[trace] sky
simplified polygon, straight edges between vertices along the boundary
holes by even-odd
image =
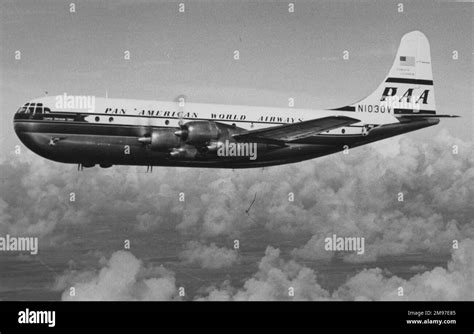
[[[318,109],[340,107],[356,101],[372,92],[384,78],[391,66],[401,38],[406,32],[421,30],[430,40],[438,113],[461,114],[461,120],[448,120],[436,128],[424,130],[412,135],[428,138],[444,127],[464,138],[472,138],[472,3],[404,2],[403,13],[398,13],[398,2],[376,1],[363,2],[297,1],[294,13],[289,14],[287,2],[264,2],[198,1],[185,3],[185,13],[178,13],[178,2],[154,1],[138,1],[131,4],[127,1],[81,1],[76,4],[75,13],[70,13],[69,3],[60,1],[1,1],[0,33],[2,47],[0,53],[1,83],[0,92],[3,124],[2,135],[9,144],[15,140],[10,121],[17,108],[30,99],[44,95],[45,90],[51,95],[61,94],[92,95],[136,99],[173,100],[182,93],[192,102],[287,107],[289,97],[295,98],[295,107]],[[240,59],[235,61],[232,54],[236,50],[240,50]],[[343,60],[343,50],[349,50],[349,60]],[[21,51],[21,60],[14,60],[16,50]],[[125,50],[130,51],[130,60],[123,59]],[[459,54],[457,61],[451,58],[455,49]]]
[[[0,176],[0,234],[39,236],[39,256],[0,253],[0,300],[37,299],[88,300],[295,300],[474,300],[474,192],[472,90],[472,3],[404,2],[404,13],[397,13],[397,2],[325,2],[295,1],[295,13],[288,13],[287,2],[185,1],[185,14],[177,11],[178,2],[81,1],[76,3],[75,13],[70,13],[67,1],[0,1],[0,91],[1,123]],[[104,170],[95,167],[78,173],[75,166],[56,163],[37,156],[20,144],[12,129],[12,116],[19,106],[34,97],[64,93],[140,99],[173,100],[182,93],[192,102],[286,107],[289,97],[295,98],[295,107],[320,109],[344,106],[372,92],[388,72],[402,35],[413,30],[423,31],[430,41],[438,113],[461,114],[460,119],[444,120],[437,126],[334,155],[291,165],[249,170],[217,170],[182,168],[155,168],[153,174],[146,174],[142,168],[122,166]],[[367,247],[362,257],[349,252],[336,253],[323,250],[324,239],[332,234],[365,237]],[[233,60],[233,50],[240,50],[240,60]],[[403,296],[396,295],[399,286],[406,288]],[[15,145],[21,145],[21,154],[13,154]],[[295,193],[295,202],[288,202],[288,193]],[[250,215],[245,213],[257,193]],[[349,60],[342,59],[344,49],[350,52]],[[131,248],[124,249],[124,239],[131,241]],[[125,50],[130,51],[131,60],[123,59]],[[179,287],[185,287],[186,296],[179,296]],[[290,298],[287,288],[294,287],[295,295]],[[14,60],[16,50],[21,51],[21,60]],[[177,200],[181,191],[185,194],[185,202]],[[452,59],[452,51],[458,50],[459,59]],[[69,295],[70,287],[76,287],[76,296]],[[404,194],[404,202],[397,201],[400,191]],[[70,202],[70,193],[75,192],[76,201]]]

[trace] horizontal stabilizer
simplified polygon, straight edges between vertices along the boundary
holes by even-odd
[[[316,135],[322,132],[360,122],[360,120],[355,118],[343,116],[331,116],[327,117],[295,123],[287,124],[269,128],[255,130],[232,136],[238,141],[252,142],[273,143],[278,144],[298,140]]]

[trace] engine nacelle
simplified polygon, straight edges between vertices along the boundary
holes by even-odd
[[[205,145],[211,141],[217,140],[219,136],[219,129],[216,123],[211,121],[191,121],[186,123],[182,127],[182,129],[175,132],[175,135],[179,137],[187,144],[197,146]]]
[[[151,136],[143,137],[138,138],[139,141],[145,144],[149,145],[152,150],[166,152],[171,150],[181,145],[180,140],[175,134],[175,129],[156,129],[152,131]]]

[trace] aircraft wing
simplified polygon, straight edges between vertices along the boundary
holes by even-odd
[[[233,137],[238,141],[255,142],[284,145],[285,143],[313,136],[325,131],[360,122],[359,119],[343,116],[330,116],[296,123],[286,124],[274,127],[255,130],[244,133],[234,135]]]

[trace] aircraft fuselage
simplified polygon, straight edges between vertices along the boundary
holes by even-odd
[[[389,111],[374,113],[350,111],[316,110],[219,105],[212,104],[187,103],[182,106],[177,102],[143,101],[99,98],[78,107],[77,101],[69,105],[65,102],[59,103],[58,97],[43,97],[35,100],[19,109],[14,118],[14,128],[21,141],[30,149],[41,156],[58,162],[80,164],[86,167],[97,165],[104,167],[119,165],[174,166],[224,168],[247,168],[268,166],[296,162],[326,155],[435,124],[437,119],[421,119],[417,121],[402,122]],[[217,150],[208,150],[210,142],[237,144],[231,136],[253,130],[266,128],[334,115],[353,116],[362,120],[358,123],[328,131],[283,145],[271,143],[247,143],[256,147],[255,155],[218,154]],[[206,141],[206,147],[180,140],[175,134],[185,124],[217,124],[215,138]],[[160,140],[169,143],[170,147],[160,145]],[[152,142],[153,135],[157,134],[157,142]],[[171,150],[178,152],[173,156]]]

